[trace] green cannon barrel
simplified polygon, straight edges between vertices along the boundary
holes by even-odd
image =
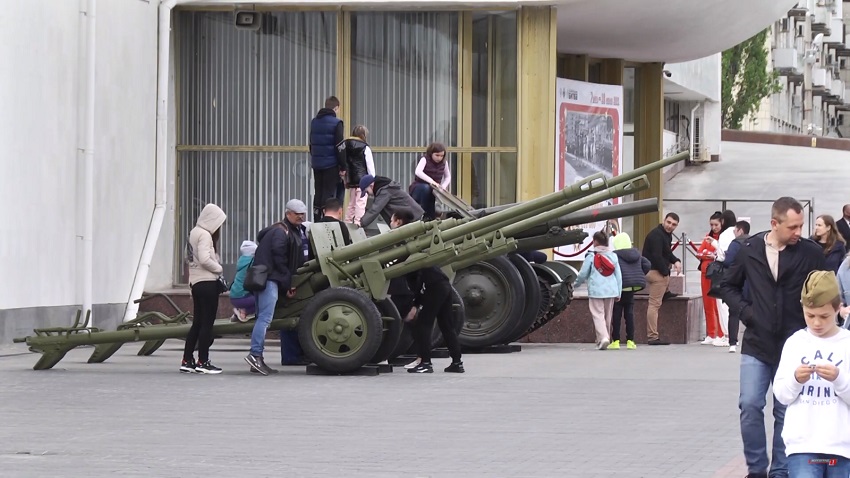
[[[650,198],[626,203],[595,208],[583,211],[576,212],[564,215],[553,221],[538,225],[521,233],[516,236],[518,238],[527,238],[545,234],[552,228],[561,228],[611,219],[638,215],[657,211],[659,207],[659,202],[657,198]]]

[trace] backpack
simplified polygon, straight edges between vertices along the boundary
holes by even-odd
[[[615,265],[609,258],[602,254],[594,253],[593,266],[603,277],[607,277],[612,275],[615,271]]]

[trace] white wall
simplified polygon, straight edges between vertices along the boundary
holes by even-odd
[[[4,148],[0,167],[0,219],[0,309],[79,304],[81,300],[80,238],[82,231],[82,162],[78,160],[78,136],[82,138],[83,128],[78,77],[85,65],[84,40],[77,1],[32,0],[6,3],[0,11],[0,55],[8,69],[0,77],[0,144]],[[126,303],[153,206],[156,85],[157,3],[134,0],[102,0],[98,2],[97,29],[97,103],[96,107],[94,261],[93,303]]]
[[[670,72],[671,76],[668,80],[681,86],[684,88],[712,101],[720,101],[721,97],[720,87],[721,85],[720,79],[721,53],[691,61],[679,63],[671,63],[665,64],[664,69]]]

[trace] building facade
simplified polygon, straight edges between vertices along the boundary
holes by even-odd
[[[778,74],[782,90],[764,99],[759,110],[744,121],[742,128],[746,130],[838,137],[847,137],[850,132],[845,125],[844,116],[850,108],[850,96],[844,87],[850,73],[850,48],[847,41],[847,24],[850,20],[850,11],[845,13],[845,2],[837,0],[804,0],[799,2],[784,16],[771,25],[766,45],[770,53],[771,69]]]
[[[308,122],[329,95],[339,96],[345,126],[367,125],[380,172],[409,182],[414,161],[431,140],[447,143],[456,193],[477,207],[526,200],[552,191],[555,147],[555,84],[557,76],[625,86],[631,93],[632,168],[654,161],[671,151],[694,144],[695,118],[710,124],[717,96],[710,85],[691,73],[716,65],[716,53],[758,32],[792,5],[793,1],[755,0],[733,25],[724,19],[732,0],[703,1],[704,14],[695,16],[691,2],[654,0],[625,5],[618,0],[506,1],[256,1],[244,4],[214,0],[127,0],[68,2],[34,0],[7,5],[10,14],[0,17],[0,50],[14,70],[0,73],[2,166],[0,260],[0,344],[37,326],[67,325],[77,308],[92,309],[96,327],[110,328],[135,314],[134,300],[143,293],[185,287],[184,254],[186,236],[203,204],[215,201],[228,213],[220,246],[224,264],[232,268],[239,243],[282,216],[287,198],[309,198],[312,183],[307,150]],[[719,153],[719,133],[703,127],[699,140],[711,156]],[[658,223],[658,215],[644,215],[634,221],[636,238]],[[641,197],[661,197],[661,177],[657,174]],[[43,28],[33,29],[18,18],[37,18]]]

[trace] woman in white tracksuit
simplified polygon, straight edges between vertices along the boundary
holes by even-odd
[[[713,244],[716,249],[716,260],[721,262],[725,260],[725,256],[731,244],[735,239],[735,226],[737,219],[734,212],[730,210],[724,210],[721,216],[721,233],[717,240]],[[714,345],[719,346],[729,346],[729,339],[728,335],[729,327],[729,307],[719,298],[717,298],[717,306],[721,330],[723,333],[723,338],[715,341]]]

